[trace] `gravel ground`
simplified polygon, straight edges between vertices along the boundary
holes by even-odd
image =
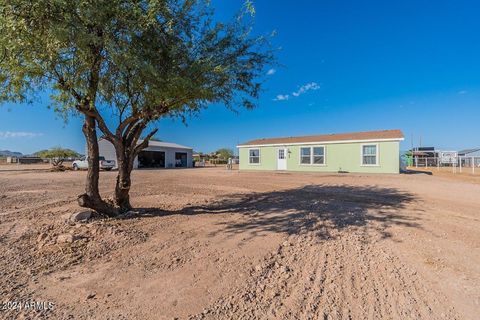
[[[81,210],[75,203],[76,195],[82,192],[86,172],[4,171],[0,172],[0,239],[3,251],[0,261],[0,296],[3,310],[0,318],[15,319],[378,319],[477,319],[480,308],[480,184],[424,174],[400,175],[308,174],[227,171],[218,167],[174,170],[138,170],[133,173],[132,200],[137,211],[120,219],[91,219],[86,222],[70,222],[70,215]],[[101,189],[105,196],[112,192],[116,172],[101,172]]]

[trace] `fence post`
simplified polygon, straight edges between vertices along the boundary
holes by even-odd
[[[459,159],[459,172],[462,173],[462,161],[461,157],[457,158]]]
[[[472,174],[475,174],[475,159],[476,158],[472,157]]]

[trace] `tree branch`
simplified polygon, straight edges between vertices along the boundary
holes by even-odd
[[[57,82],[63,90],[70,92],[74,97],[77,101],[77,102],[81,103],[83,99],[83,98],[75,89],[68,85],[66,81],[63,77],[56,69],[57,68],[53,68],[53,70],[57,78]]]
[[[141,134],[146,127],[148,123],[148,122],[143,121],[145,122],[140,122],[133,132],[130,142],[132,147],[134,148],[136,146]]]
[[[98,126],[104,135],[107,140],[114,144],[116,143],[116,137],[110,130],[104,120],[102,116],[101,116],[96,108],[92,108],[81,112],[84,112],[84,114],[88,115],[94,118],[97,122]]]
[[[158,128],[156,128],[150,132],[143,140],[142,143],[138,144],[134,149],[134,153],[135,157],[139,152],[147,147],[150,140],[158,131]]]
[[[125,118],[119,125],[116,130],[116,133],[117,137],[121,137],[126,127],[133,122],[138,120],[138,118],[132,115],[128,116],[130,117]]]
[[[131,122],[126,129],[123,135],[123,137],[125,144],[129,146],[131,145],[133,141],[135,136],[140,135],[141,131],[147,126],[143,124],[142,119],[135,119],[135,121]]]

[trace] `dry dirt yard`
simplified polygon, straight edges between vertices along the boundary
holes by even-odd
[[[473,173],[471,168],[462,168],[460,172],[460,168],[442,167],[438,168],[434,167],[410,167],[407,169],[414,171],[425,172],[429,174],[437,176],[451,179],[459,181],[463,181],[480,184],[480,167],[474,169]]]
[[[479,319],[480,308],[480,184],[426,175],[382,175],[259,173],[231,171],[219,167],[176,170],[140,170],[133,173],[133,203],[139,210],[120,219],[94,219],[80,223],[71,223],[68,216],[79,210],[75,202],[77,194],[82,192],[86,172],[0,171],[0,229],[2,253],[0,261],[0,295],[3,308],[7,301],[52,302],[54,308],[42,312],[22,309],[1,311],[0,318],[99,319]],[[105,195],[111,192],[116,172],[101,172],[102,190]]]

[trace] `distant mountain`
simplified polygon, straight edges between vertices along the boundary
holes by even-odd
[[[0,150],[0,157],[7,157],[14,156],[18,157],[23,156],[23,154],[19,152],[15,152],[7,150]]]

